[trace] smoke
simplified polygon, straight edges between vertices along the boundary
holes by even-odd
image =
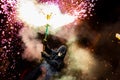
[[[66,44],[68,47],[68,51],[65,59],[66,67],[62,70],[61,74],[56,77],[53,77],[53,80],[98,80],[101,75],[105,73],[104,72],[109,70],[110,68],[110,64],[106,61],[98,59],[94,53],[93,49],[91,49],[91,46],[93,46],[97,44],[100,36],[99,33],[97,36],[97,33],[89,28],[88,29],[88,25],[81,25],[81,24],[79,25],[80,29],[78,28],[73,27],[69,28],[68,26],[66,27],[64,27],[55,34],[52,34],[52,36],[57,36],[57,38],[62,39],[60,40],[65,39],[67,41]],[[40,61],[41,59],[41,51],[43,51],[43,46],[41,42],[41,41],[36,38],[38,35],[37,36],[37,31],[35,31],[35,29],[28,27],[24,27],[20,32],[20,36],[22,36],[22,40],[25,44],[25,50],[22,56],[23,56],[23,58],[28,60],[31,61],[35,60]],[[88,44],[87,46],[85,41],[85,43],[81,41],[81,40],[86,37],[87,41],[88,41],[89,45]],[[55,43],[53,42],[47,42],[53,44]],[[83,45],[86,45],[86,46],[87,47],[83,47]],[[53,40],[55,39],[50,38]]]
[[[22,55],[23,58],[29,60],[30,61],[37,60],[37,61],[41,60],[41,53],[43,50],[43,46],[40,40],[39,41],[36,39],[37,35],[37,31],[36,33],[35,29],[28,27],[24,27],[24,29],[23,27],[19,33],[22,38],[22,42],[23,41],[25,45],[25,49],[23,54]]]
[[[71,69],[75,69],[80,70],[80,69],[86,73],[89,73],[90,71],[96,63],[92,55],[93,54],[88,51],[90,50],[79,48],[75,43],[73,44],[69,47],[69,51],[70,55],[69,53],[70,57],[70,65],[69,65]]]
[[[70,75],[66,76],[64,76],[61,78],[56,80],[76,80],[76,78],[72,76],[68,76]]]
[[[90,51],[86,49],[80,48],[78,47],[76,43],[73,43],[69,45],[68,51],[68,55],[67,58],[68,56],[67,65],[67,70],[64,71],[66,71],[64,76],[61,76],[63,77],[59,80],[81,80],[79,79],[87,80],[85,79],[89,80],[90,77],[90,79],[92,78],[93,80],[93,76],[96,76],[92,74],[94,74],[94,72],[92,72],[95,68],[97,66],[97,62],[92,55],[92,53],[90,53]]]
[[[89,50],[91,49],[87,49],[79,47],[77,43],[72,41],[72,43],[68,42],[68,44],[66,44],[70,47],[68,47],[68,51],[65,59],[66,67],[62,70],[61,74],[56,77],[55,77],[51,80],[97,80],[100,75],[105,71],[106,71],[106,67],[105,69],[104,64],[106,64],[106,62],[101,62],[97,59],[95,57],[91,51]]]
[[[67,54],[65,58],[66,67],[62,70],[61,74],[56,77],[53,77],[53,80],[97,80],[102,74],[103,73],[107,70],[108,70],[109,67],[106,67],[107,62],[98,60],[95,55],[93,50],[87,44],[88,48],[84,47],[83,48],[83,44],[85,44],[86,46],[86,43],[81,44],[83,43],[79,42],[81,43],[78,42],[82,40],[82,38],[87,37],[88,41],[90,41],[91,44],[90,45],[95,45],[97,42],[98,41],[94,42],[97,37],[98,40],[98,36],[95,32],[88,28],[88,25],[84,26],[81,24],[78,26],[82,28],[79,29],[74,27],[69,28],[68,26],[66,27],[62,27],[56,34],[52,34],[52,36],[57,36],[57,38],[66,40],[66,45],[68,46],[68,50]],[[22,56],[23,58],[28,60],[30,61],[37,60],[35,61],[40,61],[41,59],[41,53],[43,50],[43,46],[39,38],[39,40],[36,38],[38,37],[37,32],[34,28],[28,27],[23,27],[20,32],[20,36],[22,36],[22,41],[24,42],[25,46],[25,50]],[[50,43],[54,44],[54,42],[47,42]],[[50,38],[53,40],[55,39]],[[108,64],[107,66],[109,66]],[[90,33],[92,34],[89,34]]]
[[[110,67],[109,63],[103,60],[98,59],[95,54],[94,49],[93,49],[97,42],[98,42],[100,36],[101,35],[97,33],[91,29],[90,28],[86,23],[84,23],[79,25],[79,29],[78,26],[69,28],[66,28],[62,29],[63,31],[57,33],[56,36],[58,36],[65,39],[67,41],[66,44],[68,46],[68,50],[65,60],[66,66],[63,70],[61,74],[63,75],[59,75],[59,77],[52,79],[55,80],[98,80],[101,75],[110,68]],[[83,41],[82,42],[83,38],[87,39],[87,41]],[[86,45],[87,44],[89,45]]]

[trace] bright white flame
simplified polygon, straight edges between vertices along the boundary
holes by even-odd
[[[67,14],[63,14],[61,13],[59,8],[58,6],[54,4],[50,4],[44,3],[39,4],[33,0],[20,0],[20,2],[18,2],[18,10],[17,8],[18,14],[18,18],[22,20],[24,22],[31,26],[36,27],[40,27],[45,25],[48,24],[54,29],[55,29],[57,28],[73,22],[75,19],[75,17]],[[47,15],[51,15],[49,20],[47,19]]]

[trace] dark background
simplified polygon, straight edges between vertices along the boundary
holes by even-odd
[[[118,0],[99,0],[96,2],[95,9],[93,12],[94,16],[89,19],[91,20],[88,20],[88,22],[91,26],[92,30],[94,30],[99,33],[100,33],[100,37],[98,41],[95,45],[94,49],[95,51],[95,55],[96,53],[97,57],[109,62],[111,67],[109,71],[104,73],[99,79],[100,80],[119,80],[120,78],[120,40],[116,39],[115,36],[116,33],[120,33],[120,1]]]

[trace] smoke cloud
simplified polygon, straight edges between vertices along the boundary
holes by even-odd
[[[62,70],[61,74],[52,78],[52,80],[98,80],[99,77],[106,71],[110,68],[110,66],[107,61],[101,60],[101,61],[96,57],[92,48],[96,45],[97,42],[100,36],[100,35],[95,32],[96,31],[91,30],[87,24],[84,23],[82,23],[86,25],[79,24],[79,28],[74,27],[68,28],[70,27],[64,27],[54,34],[51,35],[54,36],[58,36],[55,38],[59,38],[60,42],[61,40],[60,44],[62,43],[64,43],[67,45],[68,49],[67,56],[66,54],[65,61],[66,67]],[[28,60],[31,61],[35,60],[40,61],[41,59],[41,53],[43,50],[43,43],[42,45],[40,38],[38,41],[37,36],[38,38],[37,32],[39,32],[34,29],[29,27],[24,27],[20,32],[20,36],[22,36],[22,41],[24,42],[25,46],[25,50],[22,56],[23,56],[23,58]],[[58,40],[59,39],[49,38],[53,40],[52,42],[48,41],[48,44],[53,44],[52,46],[56,45],[60,45],[59,44],[54,44],[55,43],[54,40]],[[85,40],[85,42],[83,38],[87,39]],[[64,41],[62,42],[62,40],[65,40],[65,42]],[[88,44],[90,45],[86,45],[87,44]],[[85,44],[85,47],[82,46],[84,46]]]
[[[68,50],[68,51],[65,62],[67,66],[63,71],[63,75],[61,76],[62,77],[54,80],[97,80],[97,79],[102,72],[106,70],[105,69],[103,65],[104,63],[98,61],[93,54],[89,49],[80,48],[76,43],[77,42],[74,42],[70,44]],[[98,69],[97,67],[100,66],[102,67]]]
[[[23,28],[22,28],[20,32],[20,36],[22,37],[22,41],[24,42],[25,46],[25,50],[22,56],[23,58],[29,60],[30,61],[37,60],[37,61],[41,60],[41,53],[43,50],[43,45],[40,40],[38,40],[36,39],[37,35],[37,31],[36,33],[35,29],[29,27],[25,27]]]
[[[63,31],[57,33],[56,36],[58,36],[67,40],[66,45],[68,46],[68,50],[65,60],[66,66],[63,70],[62,75],[58,75],[60,76],[57,78],[52,79],[54,80],[98,80],[101,76],[102,75],[107,71],[110,69],[110,65],[107,61],[103,60],[102,60],[96,56],[95,51],[94,53],[94,48],[95,46],[98,42],[101,35],[95,31],[91,29],[89,25],[86,23],[81,23],[83,24],[79,24],[79,26],[73,27],[69,29],[69,28],[62,29]]]

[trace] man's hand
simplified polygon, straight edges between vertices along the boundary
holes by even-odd
[[[47,45],[47,41],[45,40],[43,40],[42,43],[46,46]]]

